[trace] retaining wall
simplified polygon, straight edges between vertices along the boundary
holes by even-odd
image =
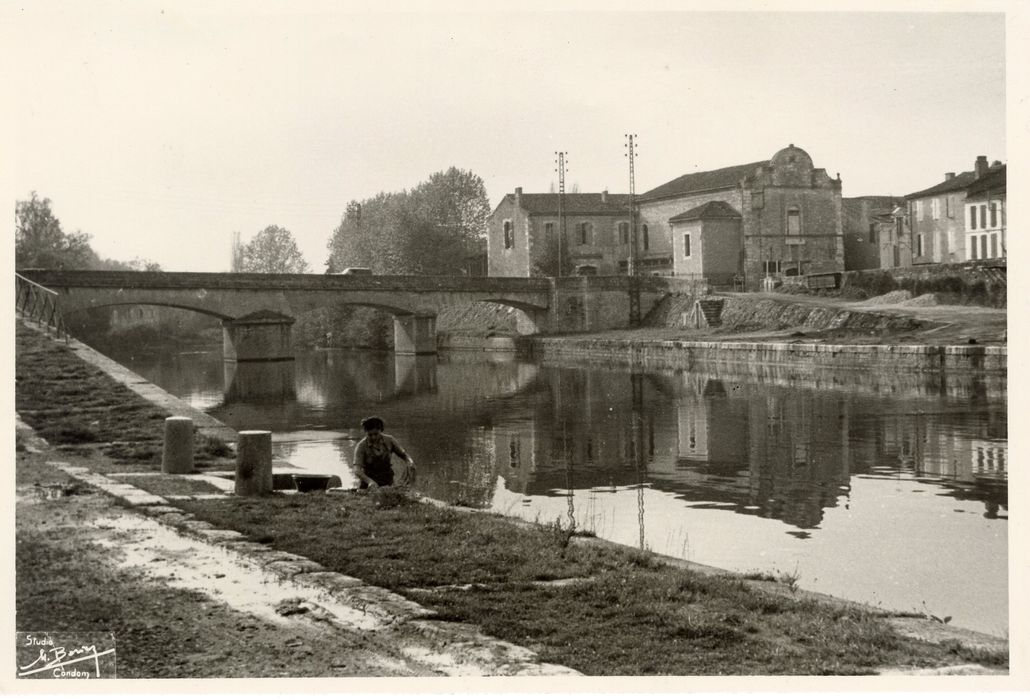
[[[800,368],[833,368],[857,370],[863,369],[936,373],[978,373],[1004,377],[1007,371],[1007,348],[995,346],[841,345],[804,343],[680,341],[554,338],[528,338],[520,341],[520,348],[535,358],[572,357],[684,369],[716,368],[727,365],[746,366],[788,366]]]
[[[898,289],[906,289],[916,296],[927,293],[936,293],[947,303],[957,303],[1005,307],[1007,300],[1007,259],[1003,259],[947,264],[919,265],[901,268],[849,271],[842,273],[841,286],[842,290],[859,289],[869,296],[876,296]]]

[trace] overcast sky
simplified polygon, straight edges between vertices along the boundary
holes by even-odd
[[[248,238],[270,223],[291,229],[314,271],[323,271],[328,240],[350,200],[414,186],[431,173],[453,165],[481,175],[493,206],[515,187],[546,192],[554,179],[554,151],[568,151],[568,182],[588,191],[626,192],[628,181],[623,134],[638,134],[637,191],[642,192],[685,173],[765,159],[791,142],[807,150],[817,166],[843,178],[844,195],[904,194],[937,184],[946,171],[971,170],[977,154],[1006,162],[1005,16],[998,13],[717,13],[636,11],[487,14],[344,13],[342,4],[242,4],[142,1],[7,5],[0,37],[19,63],[5,108],[16,137],[12,179],[17,199],[35,191],[50,200],[66,231],[86,230],[102,257],[148,258],[168,270],[227,271],[232,231]]]

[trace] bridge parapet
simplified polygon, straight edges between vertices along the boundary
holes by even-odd
[[[56,287],[95,287],[149,289],[235,289],[324,291],[341,290],[444,292],[496,292],[541,293],[550,290],[550,281],[546,278],[521,278],[393,275],[340,275],[306,274],[165,272],[65,270],[35,269],[19,271],[22,275],[39,284]]]

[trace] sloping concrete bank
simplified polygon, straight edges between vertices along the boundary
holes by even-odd
[[[523,339],[520,348],[536,359],[571,357],[620,363],[688,369],[719,368],[727,365],[744,366],[787,366],[802,369],[831,368],[858,370],[875,370],[884,369],[932,373],[971,373],[1004,377],[1007,370],[1007,347],[992,346],[858,345],[770,342],[731,342],[547,337]]]
[[[75,339],[69,339],[66,346],[80,358],[101,370],[149,402],[176,415],[191,418],[198,432],[228,442],[235,442],[238,436],[235,430],[207,414],[193,407],[187,402],[171,394],[87,345]]]

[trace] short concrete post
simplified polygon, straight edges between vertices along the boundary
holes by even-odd
[[[168,474],[185,474],[194,472],[194,425],[191,417],[173,416],[165,419],[164,441],[162,463],[162,472]]]
[[[234,494],[241,496],[258,496],[272,493],[272,476],[271,431],[251,430],[238,432],[237,453]]]

